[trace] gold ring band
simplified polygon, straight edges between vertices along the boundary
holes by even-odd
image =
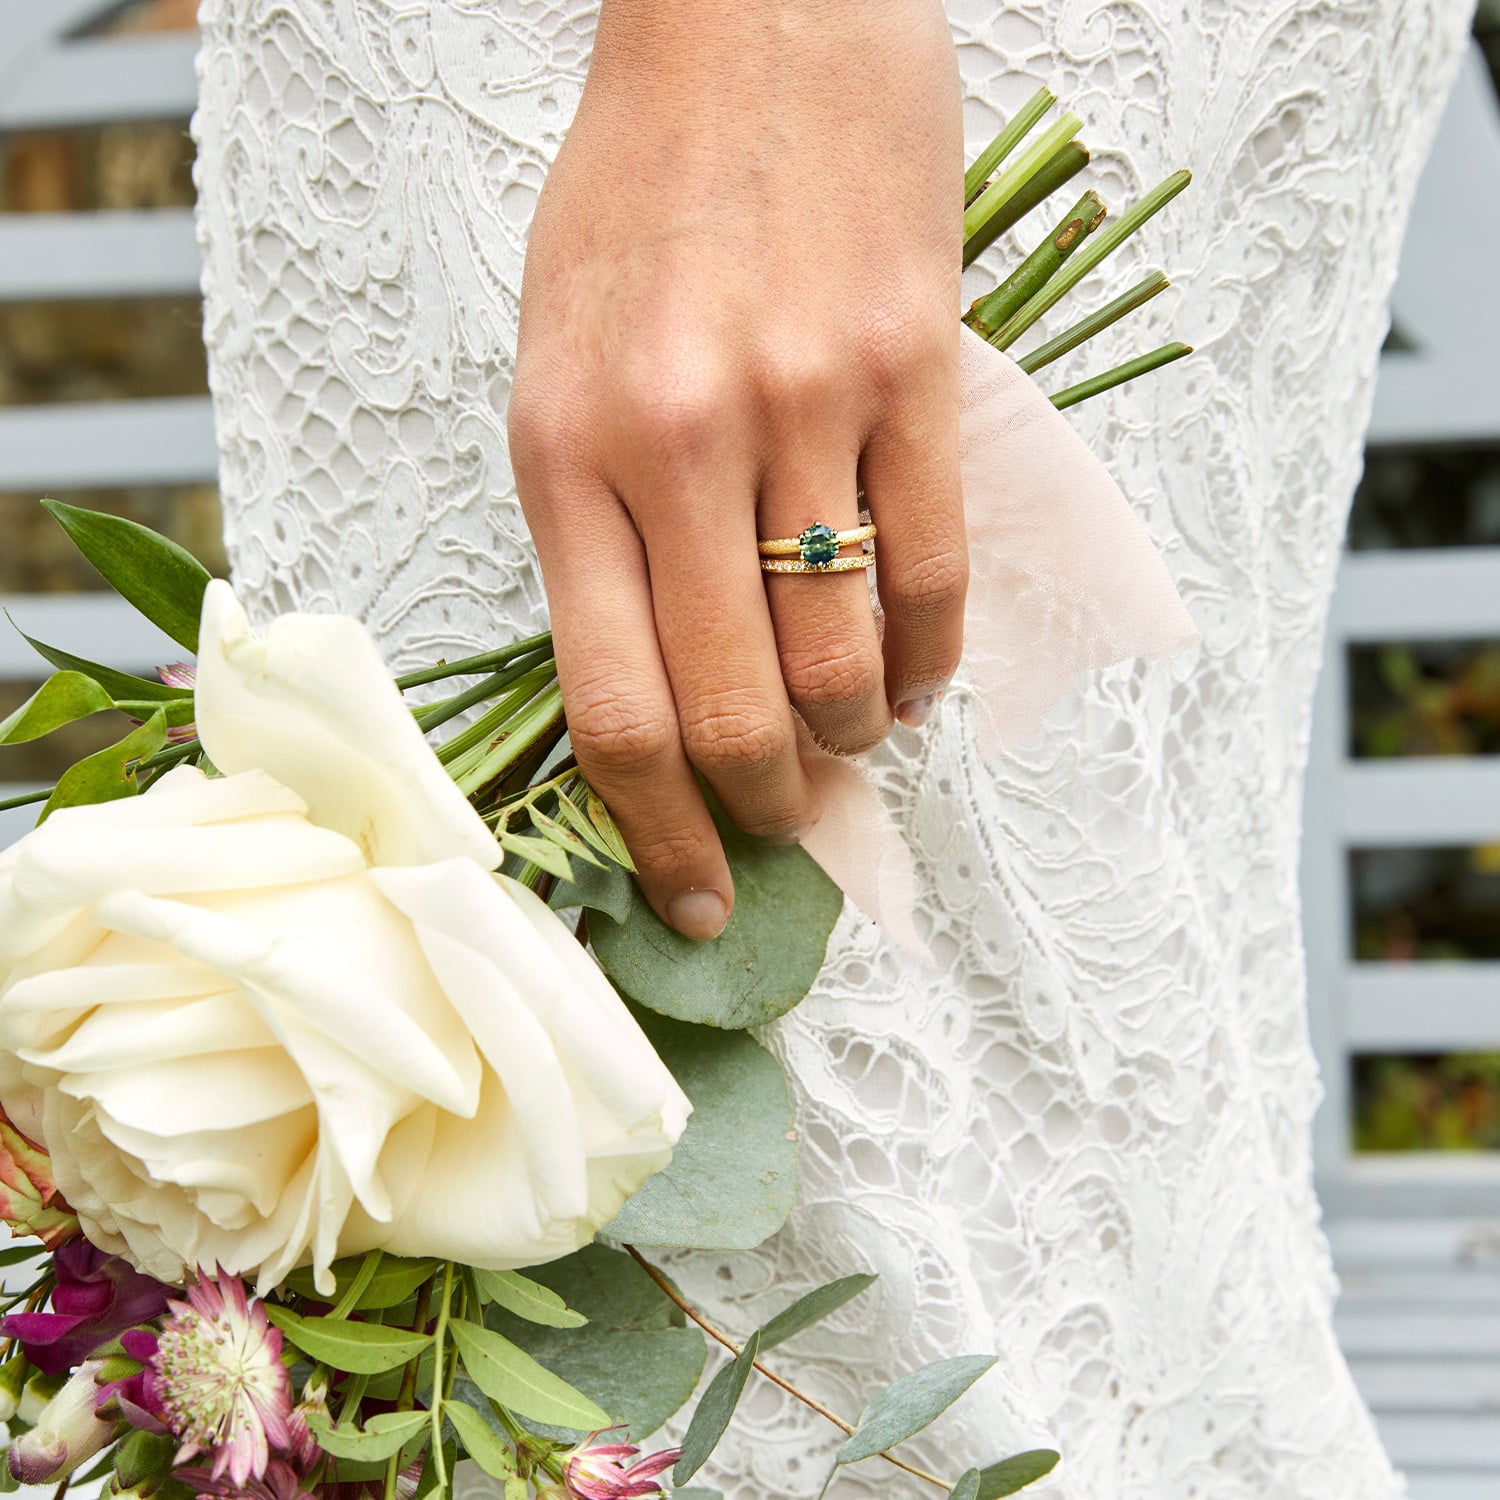
[[[820,530],[824,535],[819,539],[825,546],[835,544],[839,547],[860,543],[874,539],[878,528],[873,524],[865,524],[853,529],[828,533],[832,530],[821,523],[814,523],[798,537],[763,540],[758,543],[758,552],[761,557],[798,557],[803,555],[809,544],[810,534]]]
[[[826,563],[810,563],[797,558],[761,558],[760,565],[762,572],[784,574],[811,574],[844,572],[864,569],[874,565],[876,559],[873,551],[847,556],[839,556]]]

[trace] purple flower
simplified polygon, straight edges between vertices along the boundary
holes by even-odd
[[[563,1485],[570,1500],[646,1500],[663,1495],[658,1477],[681,1456],[681,1448],[668,1449],[638,1460],[639,1448],[626,1442],[601,1443],[597,1440],[608,1433],[597,1433],[565,1460]]]
[[[133,1269],[127,1262],[100,1250],[80,1238],[59,1247],[52,1258],[57,1282],[51,1296],[51,1312],[13,1313],[0,1320],[0,1335],[19,1340],[30,1363],[45,1374],[62,1374],[79,1364],[100,1346],[132,1326],[153,1320],[166,1310],[170,1289]]]

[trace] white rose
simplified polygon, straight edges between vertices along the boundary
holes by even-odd
[[[205,599],[197,696],[199,733],[220,777],[177,768],[138,798],[60,811],[0,857],[0,1101],[16,1124],[46,1142],[60,1188],[94,1241],[165,1281],[216,1263],[270,1285],[309,1260],[322,1274],[332,1259],[376,1247],[499,1269],[537,1263],[579,1248],[670,1155],[691,1108],[618,997],[563,925],[533,893],[497,873],[498,845],[434,758],[362,627],[346,617],[285,616],[257,639],[227,584],[214,583]]]

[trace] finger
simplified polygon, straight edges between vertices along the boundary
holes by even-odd
[[[876,626],[866,571],[821,574],[764,574],[782,674],[791,703],[823,746],[841,753],[861,752],[882,740],[891,726],[879,635]],[[814,452],[807,442],[783,450],[762,485],[758,527],[765,538],[796,538],[811,523],[824,522],[838,532],[858,527],[857,456],[851,444],[847,452]]]
[[[885,621],[883,641],[887,695],[897,719],[914,728],[926,722],[957,666],[962,650],[968,562],[958,464],[958,398],[956,363],[951,371],[940,365],[923,398],[896,406],[868,437],[859,468],[873,519],[878,527],[876,576]]]
[[[709,783],[732,820],[747,833],[789,840],[796,838],[811,814],[811,792],[797,752],[795,720],[782,678],[756,547],[753,491],[747,479],[743,502],[716,505],[710,469],[699,483],[657,497],[644,536],[653,584],[653,603],[658,637],[677,706],[678,722],[687,757]]]
[[[559,674],[573,750],[589,782],[609,807],[629,847],[643,892],[661,918],[688,937],[704,941],[722,932],[733,903],[733,885],[723,850],[681,740],[673,696],[657,642],[644,550],[630,518],[613,494],[601,488],[586,501],[540,507],[542,515],[567,517],[566,531],[545,522],[532,524],[548,594]]]

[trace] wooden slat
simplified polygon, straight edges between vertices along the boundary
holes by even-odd
[[[1478,1269],[1500,1278],[1500,1197],[1495,1198],[1490,1216],[1477,1218],[1426,1218],[1410,1216],[1398,1219],[1367,1217],[1332,1217],[1324,1227],[1340,1274],[1355,1270],[1409,1268],[1426,1270],[1453,1268]]]
[[[0,92],[0,130],[8,131],[148,119],[187,119],[196,104],[195,58],[199,39],[190,33],[89,39],[48,47],[28,56],[13,56],[5,73],[5,87]],[[31,5],[48,0],[26,0]]]
[[[1389,641],[1500,636],[1500,548],[1475,547],[1347,555],[1340,567],[1331,623],[1334,635],[1348,641]]]
[[[210,483],[216,480],[218,461],[211,402],[207,397],[193,397],[0,409],[0,490],[43,494],[73,488]]]
[[[1439,1414],[1380,1413],[1376,1419],[1377,1430],[1396,1466],[1416,1465],[1439,1471],[1446,1468],[1471,1471],[1491,1467],[1497,1472],[1492,1482],[1500,1486],[1500,1412]]]
[[[33,214],[0,217],[0,301],[150,296],[195,293],[199,288],[200,260],[191,209],[165,209],[139,213]]]
[[[1391,1311],[1347,1310],[1340,1306],[1335,1311],[1335,1326],[1341,1347],[1350,1359],[1396,1358],[1500,1361],[1500,1313],[1480,1313],[1434,1309],[1408,1313]]]
[[[1500,1049],[1500,962],[1446,962],[1401,964],[1369,963],[1352,966],[1343,981],[1345,1044],[1353,1052],[1431,1052]]]
[[[1416,847],[1481,844],[1500,839],[1500,757],[1443,757],[1359,762],[1346,766],[1339,778],[1339,828],[1347,843],[1356,846]],[[1499,575],[1491,585],[1500,593]]]
[[[1500,1479],[1494,1471],[1450,1470],[1430,1470],[1409,1466],[1405,1471],[1409,1487],[1409,1500],[1496,1500]]]
[[[1465,1361],[1438,1359],[1364,1359],[1351,1360],[1350,1368],[1363,1399],[1376,1411],[1435,1412],[1490,1414],[1500,1413],[1500,1359]]]

